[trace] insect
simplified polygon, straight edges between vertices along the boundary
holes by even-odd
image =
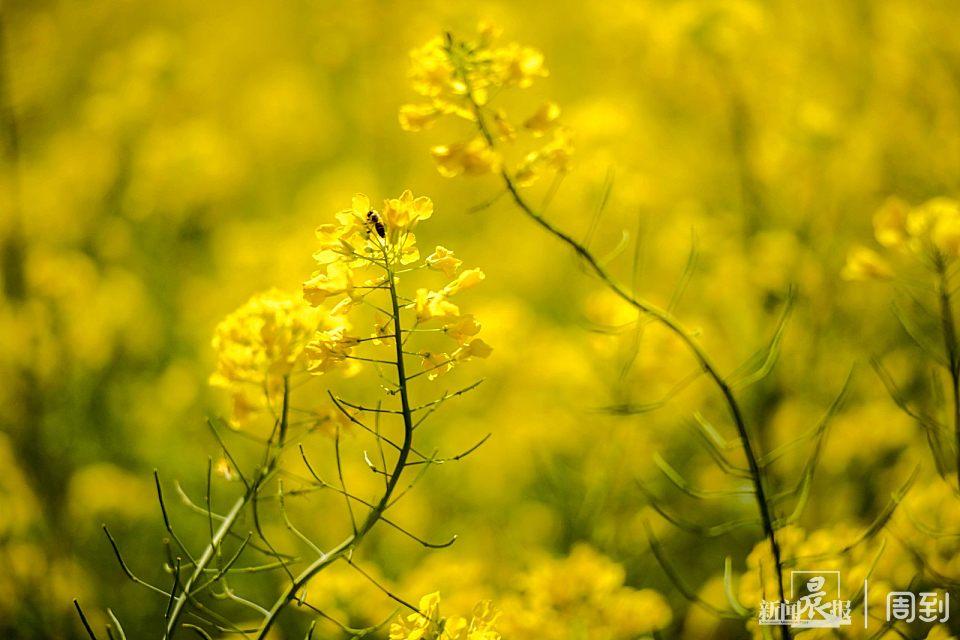
[[[385,227],[376,211],[370,210],[367,214],[366,218],[368,223],[374,228],[376,232],[381,238],[385,238]]]

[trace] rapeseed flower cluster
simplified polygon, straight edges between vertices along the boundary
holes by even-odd
[[[546,640],[564,640],[581,633],[598,640],[630,640],[668,627],[672,620],[672,612],[664,597],[653,589],[635,589],[625,585],[626,574],[623,567],[586,545],[576,545],[567,558],[543,560],[520,578],[521,594],[503,601],[503,631],[506,637],[527,638],[537,637]]]
[[[492,350],[479,336],[480,324],[471,314],[463,314],[453,300],[458,294],[481,283],[486,276],[480,268],[462,269],[462,263],[451,250],[441,246],[422,259],[413,229],[433,215],[433,202],[427,197],[415,197],[408,189],[398,197],[384,200],[382,207],[376,210],[367,196],[359,194],[354,197],[350,208],[337,214],[337,223],[321,225],[316,232],[321,245],[314,255],[318,268],[303,285],[303,297],[311,306],[325,305],[325,314],[336,321],[335,326],[317,332],[305,348],[309,372],[320,375],[333,370],[350,371],[364,361],[353,354],[361,343],[371,342],[375,347],[394,334],[393,315],[412,310],[412,325],[401,338],[405,344],[411,333],[441,333],[451,340],[450,346],[437,349],[424,349],[417,352],[430,379],[454,368],[456,364],[475,357],[486,358]],[[413,296],[399,301],[395,310],[372,306],[376,315],[370,335],[361,335],[353,331],[347,317],[350,311],[369,302],[371,294],[393,288],[393,277],[412,275],[419,271],[439,272],[449,281],[437,289],[418,287]]]
[[[351,208],[337,213],[337,223],[321,225],[316,231],[321,247],[313,254],[318,268],[302,286],[302,296],[273,289],[255,296],[223,320],[216,329],[212,343],[217,355],[216,371],[210,378],[211,385],[230,391],[232,402],[231,425],[239,428],[267,409],[278,410],[285,381],[298,372],[321,375],[334,371],[346,376],[355,375],[366,361],[374,360],[353,353],[361,345],[379,346],[393,336],[391,310],[376,306],[372,332],[368,336],[354,330],[349,312],[368,303],[372,293],[389,290],[389,279],[400,271],[407,275],[422,270],[439,272],[449,281],[436,289],[420,288],[398,305],[397,311],[410,311],[412,326],[407,332],[439,333],[449,339],[447,347],[416,351],[430,380],[453,369],[461,361],[489,356],[492,349],[478,334],[482,326],[472,314],[462,314],[452,298],[484,281],[486,275],[478,268],[465,269],[450,249],[440,246],[422,260],[412,229],[432,216],[434,206],[428,197],[415,197],[407,190],[398,197],[385,200],[381,209],[375,210],[366,196],[359,194],[353,198]]]
[[[215,331],[212,344],[217,354],[216,371],[210,376],[210,385],[229,391],[232,399],[231,423],[236,427],[242,426],[254,415],[270,406],[277,408],[283,391],[284,381],[305,365],[305,348],[310,337],[314,334],[319,318],[317,313],[297,295],[273,289],[253,297],[219,323]]]
[[[421,597],[418,606],[418,611],[399,617],[397,621],[391,624],[389,631],[389,640],[501,640],[501,635],[497,629],[500,614],[489,601],[480,601],[474,608],[469,618],[461,616],[442,617],[440,613],[440,594],[436,592]]]
[[[530,185],[546,172],[565,172],[569,167],[573,151],[572,131],[560,123],[561,109],[557,103],[548,100],[524,117],[512,116],[496,104],[496,99],[504,90],[530,88],[535,81],[548,75],[543,54],[535,48],[514,43],[501,43],[501,30],[488,23],[481,23],[475,39],[459,41],[448,34],[435,37],[411,52],[409,77],[413,88],[425,101],[400,107],[399,119],[402,129],[413,132],[429,128],[442,117],[449,116],[470,124],[470,133],[460,140],[435,146],[430,150],[439,171],[444,177],[473,176],[505,172],[518,186]],[[505,155],[507,146],[513,149],[520,145],[528,150],[512,163]]]
[[[941,271],[960,256],[960,201],[946,197],[936,197],[914,207],[899,198],[890,197],[874,215],[873,222],[875,241],[886,251],[886,256],[873,249],[860,245],[851,249],[842,272],[844,279],[857,281],[893,279],[896,271],[890,260],[902,257],[909,257],[930,269]]]

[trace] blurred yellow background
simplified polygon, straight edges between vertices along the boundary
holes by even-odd
[[[490,431],[494,436],[470,458],[434,470],[404,502],[398,517],[430,537],[460,536],[454,547],[430,553],[387,530],[363,550],[371,566],[410,600],[439,589],[452,610],[466,612],[482,597],[534,616],[522,638],[625,640],[647,632],[635,619],[665,615],[657,602],[629,611],[626,621],[590,601],[608,602],[622,585],[659,591],[671,606],[662,637],[733,638],[748,636],[743,623],[717,620],[683,600],[650,553],[642,524],[649,520],[688,582],[723,607],[723,560],[729,555],[738,574],[757,570],[746,558],[762,538],[754,527],[707,540],[679,533],[651,511],[635,480],[648,480],[671,508],[707,524],[754,515],[753,499],[694,506],[658,475],[657,452],[701,488],[737,486],[717,470],[689,424],[700,410],[731,440],[735,436],[711,387],[696,382],[658,411],[636,415],[622,409],[655,401],[697,367],[675,340],[656,326],[616,333],[636,317],[579,268],[572,255],[501,199],[476,211],[502,189],[494,176],[451,180],[438,175],[428,147],[448,141],[439,133],[409,134],[399,128],[396,109],[415,98],[407,78],[408,52],[443,30],[472,33],[480,19],[500,24],[506,37],[542,50],[550,75],[516,98],[518,111],[531,112],[547,98],[557,101],[577,144],[571,171],[557,184],[546,215],[578,238],[585,237],[607,184],[612,191],[591,246],[617,276],[660,305],[671,303],[694,243],[696,267],[674,310],[728,373],[769,342],[791,283],[799,295],[773,374],[741,393],[749,423],[768,452],[816,425],[856,364],[850,396],[836,417],[800,527],[839,543],[867,526],[918,462],[917,511],[933,514],[958,505],[936,475],[921,430],[896,408],[866,360],[880,354],[912,394],[925,399],[929,372],[890,310],[890,288],[839,279],[846,250],[871,238],[871,215],[890,194],[914,202],[958,192],[960,173],[960,5],[944,0],[539,2],[91,2],[4,2],[3,7],[3,167],[0,189],[0,637],[83,638],[70,601],[77,596],[99,625],[111,606],[132,638],[159,636],[165,602],[126,581],[99,528],[109,522],[131,566],[162,583],[163,533],[150,471],[200,494],[208,456],[218,455],[204,418],[228,412],[227,397],[206,384],[215,362],[210,340],[217,322],[256,292],[275,286],[295,291],[313,270],[314,229],[348,204],[354,192],[393,198],[405,188],[432,197],[436,210],[421,244],[447,243],[488,277],[470,301],[495,352],[471,370],[486,383],[443,413],[430,437],[446,451],[462,450]],[[388,617],[396,605],[345,571],[313,587],[330,608],[360,627]],[[905,587],[915,572],[907,553],[888,549],[884,579]],[[770,468],[774,484],[787,488],[801,474],[804,448]],[[207,522],[170,499],[183,536],[203,543]],[[292,615],[275,637],[303,637],[303,621]],[[303,510],[307,528],[323,532],[330,514]],[[527,191],[537,204],[552,188],[545,179]],[[595,579],[590,596],[567,590]],[[280,580],[252,587],[273,595]]]

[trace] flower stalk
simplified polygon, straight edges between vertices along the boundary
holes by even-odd
[[[274,290],[256,295],[218,324],[212,343],[218,354],[216,369],[209,382],[229,392],[232,402],[231,426],[239,432],[272,424],[268,437],[244,434],[264,447],[257,467],[244,473],[213,423],[211,429],[225,457],[215,464],[216,472],[228,481],[239,480],[245,489],[223,516],[212,512],[209,486],[214,464],[208,463],[206,506],[198,507],[180,490],[188,506],[208,519],[209,539],[199,554],[194,555],[174,530],[157,480],[158,496],[165,526],[183,560],[168,547],[166,570],[173,578],[170,588],[160,588],[136,576],[127,566],[113,537],[106,533],[123,571],[132,581],[167,599],[162,639],[172,640],[180,629],[234,632],[265,639],[291,603],[314,612],[313,626],[322,620],[350,630],[306,601],[305,587],[339,559],[372,580],[358,565],[353,553],[380,521],[428,549],[450,546],[457,536],[444,543],[430,542],[384,514],[414,486],[416,479],[398,491],[405,470],[420,465],[419,478],[432,464],[464,459],[488,439],[454,456],[425,455],[414,447],[414,431],[444,403],[477,387],[479,382],[415,406],[410,399],[410,381],[425,373],[429,381],[470,359],[487,357],[492,349],[477,336],[482,326],[472,315],[462,314],[452,298],[485,279],[481,269],[461,269],[462,261],[442,246],[422,260],[411,229],[434,213],[431,200],[405,192],[398,198],[385,200],[382,211],[375,210],[366,196],[355,195],[351,209],[337,213],[337,223],[318,228],[317,270],[304,282],[302,296]],[[340,494],[346,503],[351,533],[328,550],[295,526],[285,507],[285,497],[327,490]],[[387,393],[374,402],[349,401],[325,390],[333,405],[325,411],[294,406],[291,391],[306,381],[338,372],[351,376],[372,363],[380,378],[377,393]],[[379,467],[363,454],[368,471],[384,478],[382,487],[371,497],[349,490],[341,433],[355,425],[374,438],[381,458]],[[294,474],[280,462],[291,441],[319,432],[333,438],[338,484],[324,482],[309,460],[301,440],[297,446],[312,480]],[[264,606],[234,591],[227,578],[237,573],[270,573],[286,578],[279,596]],[[285,554],[267,536],[261,504],[276,498],[282,522],[294,542],[310,548],[307,559]],[[257,614],[256,629],[247,631],[201,599],[201,595],[229,601]],[[398,283],[416,271],[440,271],[448,280],[439,290],[417,289],[414,295],[401,295]],[[380,416],[389,416],[402,424],[403,438],[384,435]],[[236,566],[242,555],[255,551],[271,558],[268,564]],[[243,537],[236,530],[248,508],[252,517],[252,532]],[[419,373],[408,373],[408,358],[420,358],[423,368]],[[354,334],[356,316],[368,324],[370,334]],[[302,484],[285,493],[283,474]],[[229,536],[242,542],[226,554],[223,544]],[[397,594],[384,590],[391,599],[421,613]],[[290,422],[291,410],[310,417]],[[434,345],[446,341],[456,345],[447,351]],[[384,444],[396,450],[392,466]],[[394,367],[395,381],[379,365]],[[364,635],[381,626],[354,631]],[[373,415],[373,427],[366,424],[365,415]],[[201,626],[183,620],[189,614]],[[430,350],[414,347],[423,342],[431,346]]]
[[[606,271],[588,248],[548,221],[524,199],[508,171],[501,168],[500,176],[515,205],[530,219],[551,235],[563,242],[577,254],[603,284],[622,300],[640,312],[655,319],[681,340],[695,359],[700,367],[720,393],[736,428],[743,452],[747,461],[757,506],[761,518],[764,535],[768,539],[776,567],[778,593],[782,602],[786,600],[783,576],[781,551],[776,535],[774,521],[757,452],[744,419],[742,411],[731,387],[696,340],[669,312],[631,294]],[[468,87],[466,95],[473,109],[478,128],[491,150],[495,150],[496,144],[487,124],[482,109]],[[784,626],[784,634],[789,634]]]
[[[476,42],[459,41],[448,33],[411,52],[413,87],[427,102],[402,106],[400,110],[400,126],[411,132],[430,127],[437,118],[448,115],[470,122],[475,130],[473,140],[434,147],[432,151],[439,172],[444,176],[497,174],[515,206],[529,219],[570,248],[611,292],[640,313],[653,318],[682,342],[720,394],[734,424],[746,460],[763,531],[775,563],[778,593],[782,601],[786,601],[783,577],[783,560],[760,456],[730,383],[719,371],[703,348],[670,312],[640,298],[618,283],[586,246],[549,221],[524,198],[519,189],[532,183],[548,168],[560,174],[567,170],[572,147],[568,130],[558,123],[560,108],[550,101],[523,123],[523,129],[535,139],[553,132],[553,140],[526,155],[519,164],[509,167],[500,147],[500,141],[515,142],[519,131],[508,120],[504,112],[489,105],[490,97],[505,87],[527,87],[538,77],[547,76],[542,54],[534,49],[517,45],[498,46],[495,42],[499,31],[488,25],[481,25]],[[783,638],[789,638],[789,632],[784,626],[781,630]]]
[[[395,364],[397,376],[398,394],[400,398],[404,433],[396,461],[389,475],[383,494],[356,531],[316,560],[286,586],[265,617],[255,637],[260,640],[265,638],[281,613],[289,604],[297,599],[297,594],[318,574],[334,562],[350,554],[381,519],[388,506],[405,469],[412,449],[414,428],[405,369],[399,301],[396,286],[396,274],[384,250],[384,262],[387,273],[394,331],[392,338],[395,349]]]
[[[937,277],[937,285],[941,325],[946,355],[950,381],[952,405],[952,419],[955,437],[956,457],[956,469],[958,489],[960,489],[960,349],[958,344],[947,266],[944,260],[938,258],[935,265]]]

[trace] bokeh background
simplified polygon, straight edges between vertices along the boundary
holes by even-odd
[[[590,245],[645,296],[674,310],[728,372],[768,344],[791,283],[798,300],[773,374],[741,393],[750,425],[767,451],[815,426],[854,368],[850,395],[836,416],[796,538],[814,547],[840,547],[868,525],[918,462],[917,511],[959,525],[956,499],[937,476],[920,429],[899,411],[866,361],[879,355],[916,398],[929,401],[929,371],[890,311],[891,286],[842,282],[839,275],[849,245],[870,241],[872,213],[892,193],[913,202],[956,193],[960,184],[960,6],[949,1],[459,2],[39,2],[3,2],[3,167],[0,190],[0,637],[82,638],[70,601],[79,597],[98,625],[110,605],[133,638],[158,636],[165,603],[125,580],[99,528],[109,522],[132,567],[160,581],[163,531],[150,471],[200,491],[208,457],[218,452],[204,419],[229,410],[226,397],[206,384],[215,358],[209,342],[217,321],[261,289],[296,289],[312,270],[313,231],[361,191],[377,199],[409,189],[432,197],[437,210],[420,242],[445,244],[488,275],[470,302],[495,353],[471,369],[485,384],[447,409],[433,428],[437,445],[452,452],[492,432],[489,442],[465,461],[436,469],[405,501],[401,517],[429,536],[461,535],[452,548],[429,553],[404,538],[382,532],[363,553],[371,569],[411,600],[438,588],[454,613],[485,597],[529,614],[515,638],[623,639],[641,637],[665,613],[655,597],[647,610],[610,611],[608,605],[625,588],[657,590],[670,605],[662,637],[735,638],[749,635],[742,622],[717,620],[683,599],[650,553],[642,523],[648,520],[688,583],[723,607],[723,560],[729,555],[752,607],[750,553],[761,537],[755,527],[707,540],[679,532],[651,511],[636,482],[642,478],[674,511],[709,524],[754,514],[751,497],[696,505],[665,482],[653,462],[657,451],[698,487],[737,487],[716,469],[690,425],[697,410],[730,439],[734,434],[711,387],[694,383],[658,411],[640,414],[625,410],[658,399],[696,367],[681,346],[651,324],[633,330],[634,317],[581,270],[569,252],[521,216],[505,198],[472,212],[501,190],[495,178],[446,180],[437,173],[427,150],[443,136],[401,132],[396,109],[415,97],[407,79],[407,51],[446,29],[470,33],[481,18],[503,26],[506,37],[543,50],[551,75],[517,98],[520,112],[553,98],[575,135],[577,155],[549,203],[548,217],[583,238],[608,185],[611,195]],[[314,587],[331,609],[359,626],[386,618],[396,605],[348,570]],[[854,563],[869,564],[884,537],[884,580],[906,587],[918,568],[894,538],[880,534]],[[770,468],[773,486],[791,487],[809,451],[803,444]],[[206,523],[177,504],[172,508],[183,537],[203,544]],[[305,527],[321,532],[343,514],[304,510]],[[960,576],[949,541],[937,540],[945,573]],[[303,619],[292,613],[275,637],[303,637]],[[689,283],[675,296],[693,245],[697,256]],[[546,179],[527,192],[538,204],[551,187]],[[268,596],[279,588],[279,578],[255,586]]]

